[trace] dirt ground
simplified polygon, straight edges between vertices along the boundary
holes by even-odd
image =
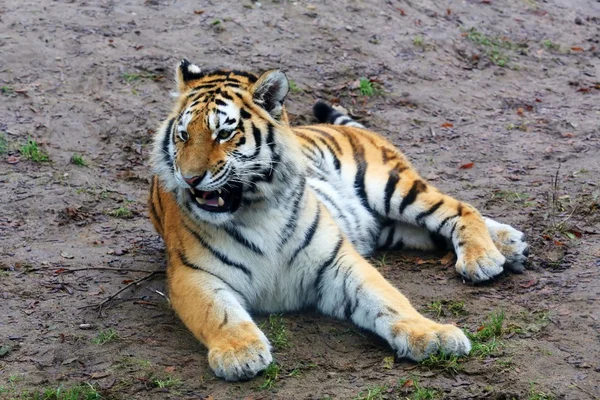
[[[391,0],[289,1],[57,0],[2,0],[0,12],[0,398],[54,398],[65,398],[68,388],[81,388],[84,398],[125,399],[326,399],[465,398],[508,399],[598,399],[600,395],[600,178],[600,2],[593,0]],[[309,109],[318,97],[342,104],[366,125],[387,136],[403,150],[427,179],[447,192],[478,207],[483,213],[526,231],[531,244],[531,265],[523,275],[505,275],[486,285],[464,284],[443,254],[379,254],[372,262],[428,316],[455,323],[476,334],[491,313],[504,313],[505,319],[493,351],[447,364],[420,365],[390,358],[394,353],[380,340],[349,325],[310,312],[258,318],[275,341],[278,369],[248,382],[228,383],[215,378],[206,362],[206,349],[191,336],[169,308],[162,272],[122,292],[99,313],[92,306],[153,271],[164,271],[163,244],[149,222],[145,208],[149,174],[148,157],[152,134],[172,105],[172,70],[183,56],[207,68],[228,67],[258,71],[281,67],[295,83],[287,104],[294,124],[313,122]],[[374,95],[362,94],[358,82],[360,77],[371,79]]]

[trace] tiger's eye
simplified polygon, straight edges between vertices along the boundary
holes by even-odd
[[[217,138],[220,139],[224,140],[230,137],[234,131],[230,131],[222,130],[217,134]]]
[[[189,139],[189,135],[187,131],[182,131],[178,134],[180,135],[180,139],[185,142],[186,141]]]

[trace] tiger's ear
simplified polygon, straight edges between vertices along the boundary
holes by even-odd
[[[204,75],[200,67],[194,64],[190,63],[187,59],[183,59],[177,67],[176,72],[176,77],[177,85],[179,93],[183,93],[192,87],[192,81],[202,78]]]
[[[252,87],[251,90],[254,102],[269,112],[274,119],[280,121],[284,112],[283,103],[289,91],[289,84],[286,75],[280,70],[271,70],[264,73]]]

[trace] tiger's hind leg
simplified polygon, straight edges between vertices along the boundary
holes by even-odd
[[[402,222],[395,221],[384,226],[381,231],[378,241],[378,249],[383,250],[397,250],[404,249],[427,250],[440,250],[444,251],[453,249],[451,241],[434,232],[421,227]],[[524,270],[529,252],[529,247],[525,240],[525,235],[521,232],[509,225],[500,223],[484,216],[484,220],[494,244],[506,259],[504,267],[516,273],[520,273]]]

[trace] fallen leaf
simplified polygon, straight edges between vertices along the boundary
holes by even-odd
[[[469,169],[473,168],[474,164],[473,162],[469,162],[471,163],[467,163],[460,166],[459,169]]]
[[[57,275],[58,274],[62,273],[68,270],[64,268],[60,268],[54,271]]]
[[[130,279],[125,279],[127,280],[123,280],[122,283],[124,284],[128,284],[134,281]]]
[[[523,116],[524,112],[524,109],[522,108],[517,108],[517,113],[519,116]]]
[[[574,51],[578,52],[582,52],[585,50],[582,47],[576,46],[575,47],[571,47],[571,50]]]
[[[574,137],[574,134],[571,132],[565,132],[560,135],[565,138],[570,138]]]
[[[446,13],[449,17],[450,16],[452,12],[450,8],[447,8]]]
[[[441,124],[441,127],[444,128],[453,128],[453,124],[449,122],[445,122]]]
[[[403,383],[402,388],[406,388],[414,386],[414,381],[410,379],[407,380]]]
[[[565,246],[565,244],[564,243],[557,240],[555,240],[553,241],[554,245],[559,246]]]
[[[174,366],[169,366],[165,367],[164,371],[168,373],[172,373],[174,372],[176,367]]]
[[[529,288],[537,284],[537,279],[534,278],[534,279],[520,283],[519,284],[520,287],[525,288]]]
[[[206,11],[202,10],[194,10],[194,14],[199,15],[201,15]]]
[[[388,356],[390,357],[385,357],[383,360],[383,368],[390,369],[392,369],[394,364],[394,357],[392,356]]]
[[[454,256],[455,256],[453,252],[449,252],[440,260],[440,264],[445,265],[450,263],[454,260]]]
[[[574,230],[571,230],[567,231],[567,233],[572,235],[576,237],[576,238],[580,238],[582,237],[582,233]]]
[[[73,259],[75,257],[69,253],[63,251],[60,253],[63,258],[69,259]]]
[[[15,164],[19,162],[20,161],[20,157],[18,156],[10,155],[12,156],[8,156],[6,160],[8,164]]]
[[[404,10],[398,7],[397,8],[397,9],[400,13],[401,16],[406,16],[406,14]]]
[[[539,98],[535,98],[535,101],[539,103],[540,103],[543,101]]]
[[[9,345],[4,345],[0,346],[0,357],[2,357],[8,354],[12,349],[13,348]]]

